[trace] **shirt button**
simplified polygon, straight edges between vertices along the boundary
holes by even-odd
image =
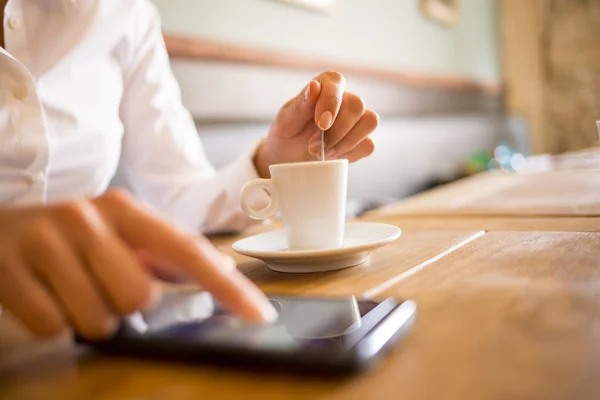
[[[21,22],[20,18],[15,16],[11,16],[8,21],[8,24],[9,28],[14,30],[19,28],[21,24]]]
[[[28,91],[26,86],[19,86],[13,91],[13,95],[17,100],[21,100],[21,101],[26,99],[28,95]]]

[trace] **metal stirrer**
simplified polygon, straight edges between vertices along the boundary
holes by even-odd
[[[324,131],[322,131],[321,136],[321,161],[324,161],[325,159],[325,140]]]

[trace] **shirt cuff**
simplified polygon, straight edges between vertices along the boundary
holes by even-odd
[[[239,205],[241,203],[241,192],[245,184],[254,179],[260,179],[260,177],[254,163],[254,159],[257,151],[265,139],[262,139],[234,163],[234,178],[239,175],[240,179],[235,182],[233,186],[235,187],[239,187],[237,199]],[[264,190],[254,190],[249,196],[249,205],[254,209],[258,210],[263,209],[268,206],[270,199],[268,193]]]

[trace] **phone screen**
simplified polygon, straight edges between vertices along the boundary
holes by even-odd
[[[269,299],[280,315],[275,323],[267,325],[255,325],[245,323],[228,312],[207,292],[167,293],[158,306],[151,310],[133,315],[127,318],[120,336],[163,340],[181,344],[190,343],[199,343],[224,347],[288,352],[351,348],[383,318],[399,304],[391,299],[380,302],[358,300],[354,297],[336,298],[308,298],[302,297],[270,295]]]

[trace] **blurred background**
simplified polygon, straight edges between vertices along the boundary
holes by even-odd
[[[153,0],[161,15],[165,37],[174,70],[181,85],[184,102],[194,116],[207,154],[216,167],[223,167],[251,147],[268,129],[272,118],[283,103],[300,91],[313,76],[330,68],[344,73],[348,90],[361,94],[369,107],[381,114],[381,126],[373,136],[378,148],[373,156],[350,167],[349,213],[352,214],[497,165],[499,151],[511,169],[511,154],[554,153],[586,147],[599,140],[594,121],[600,117],[600,0]]]

